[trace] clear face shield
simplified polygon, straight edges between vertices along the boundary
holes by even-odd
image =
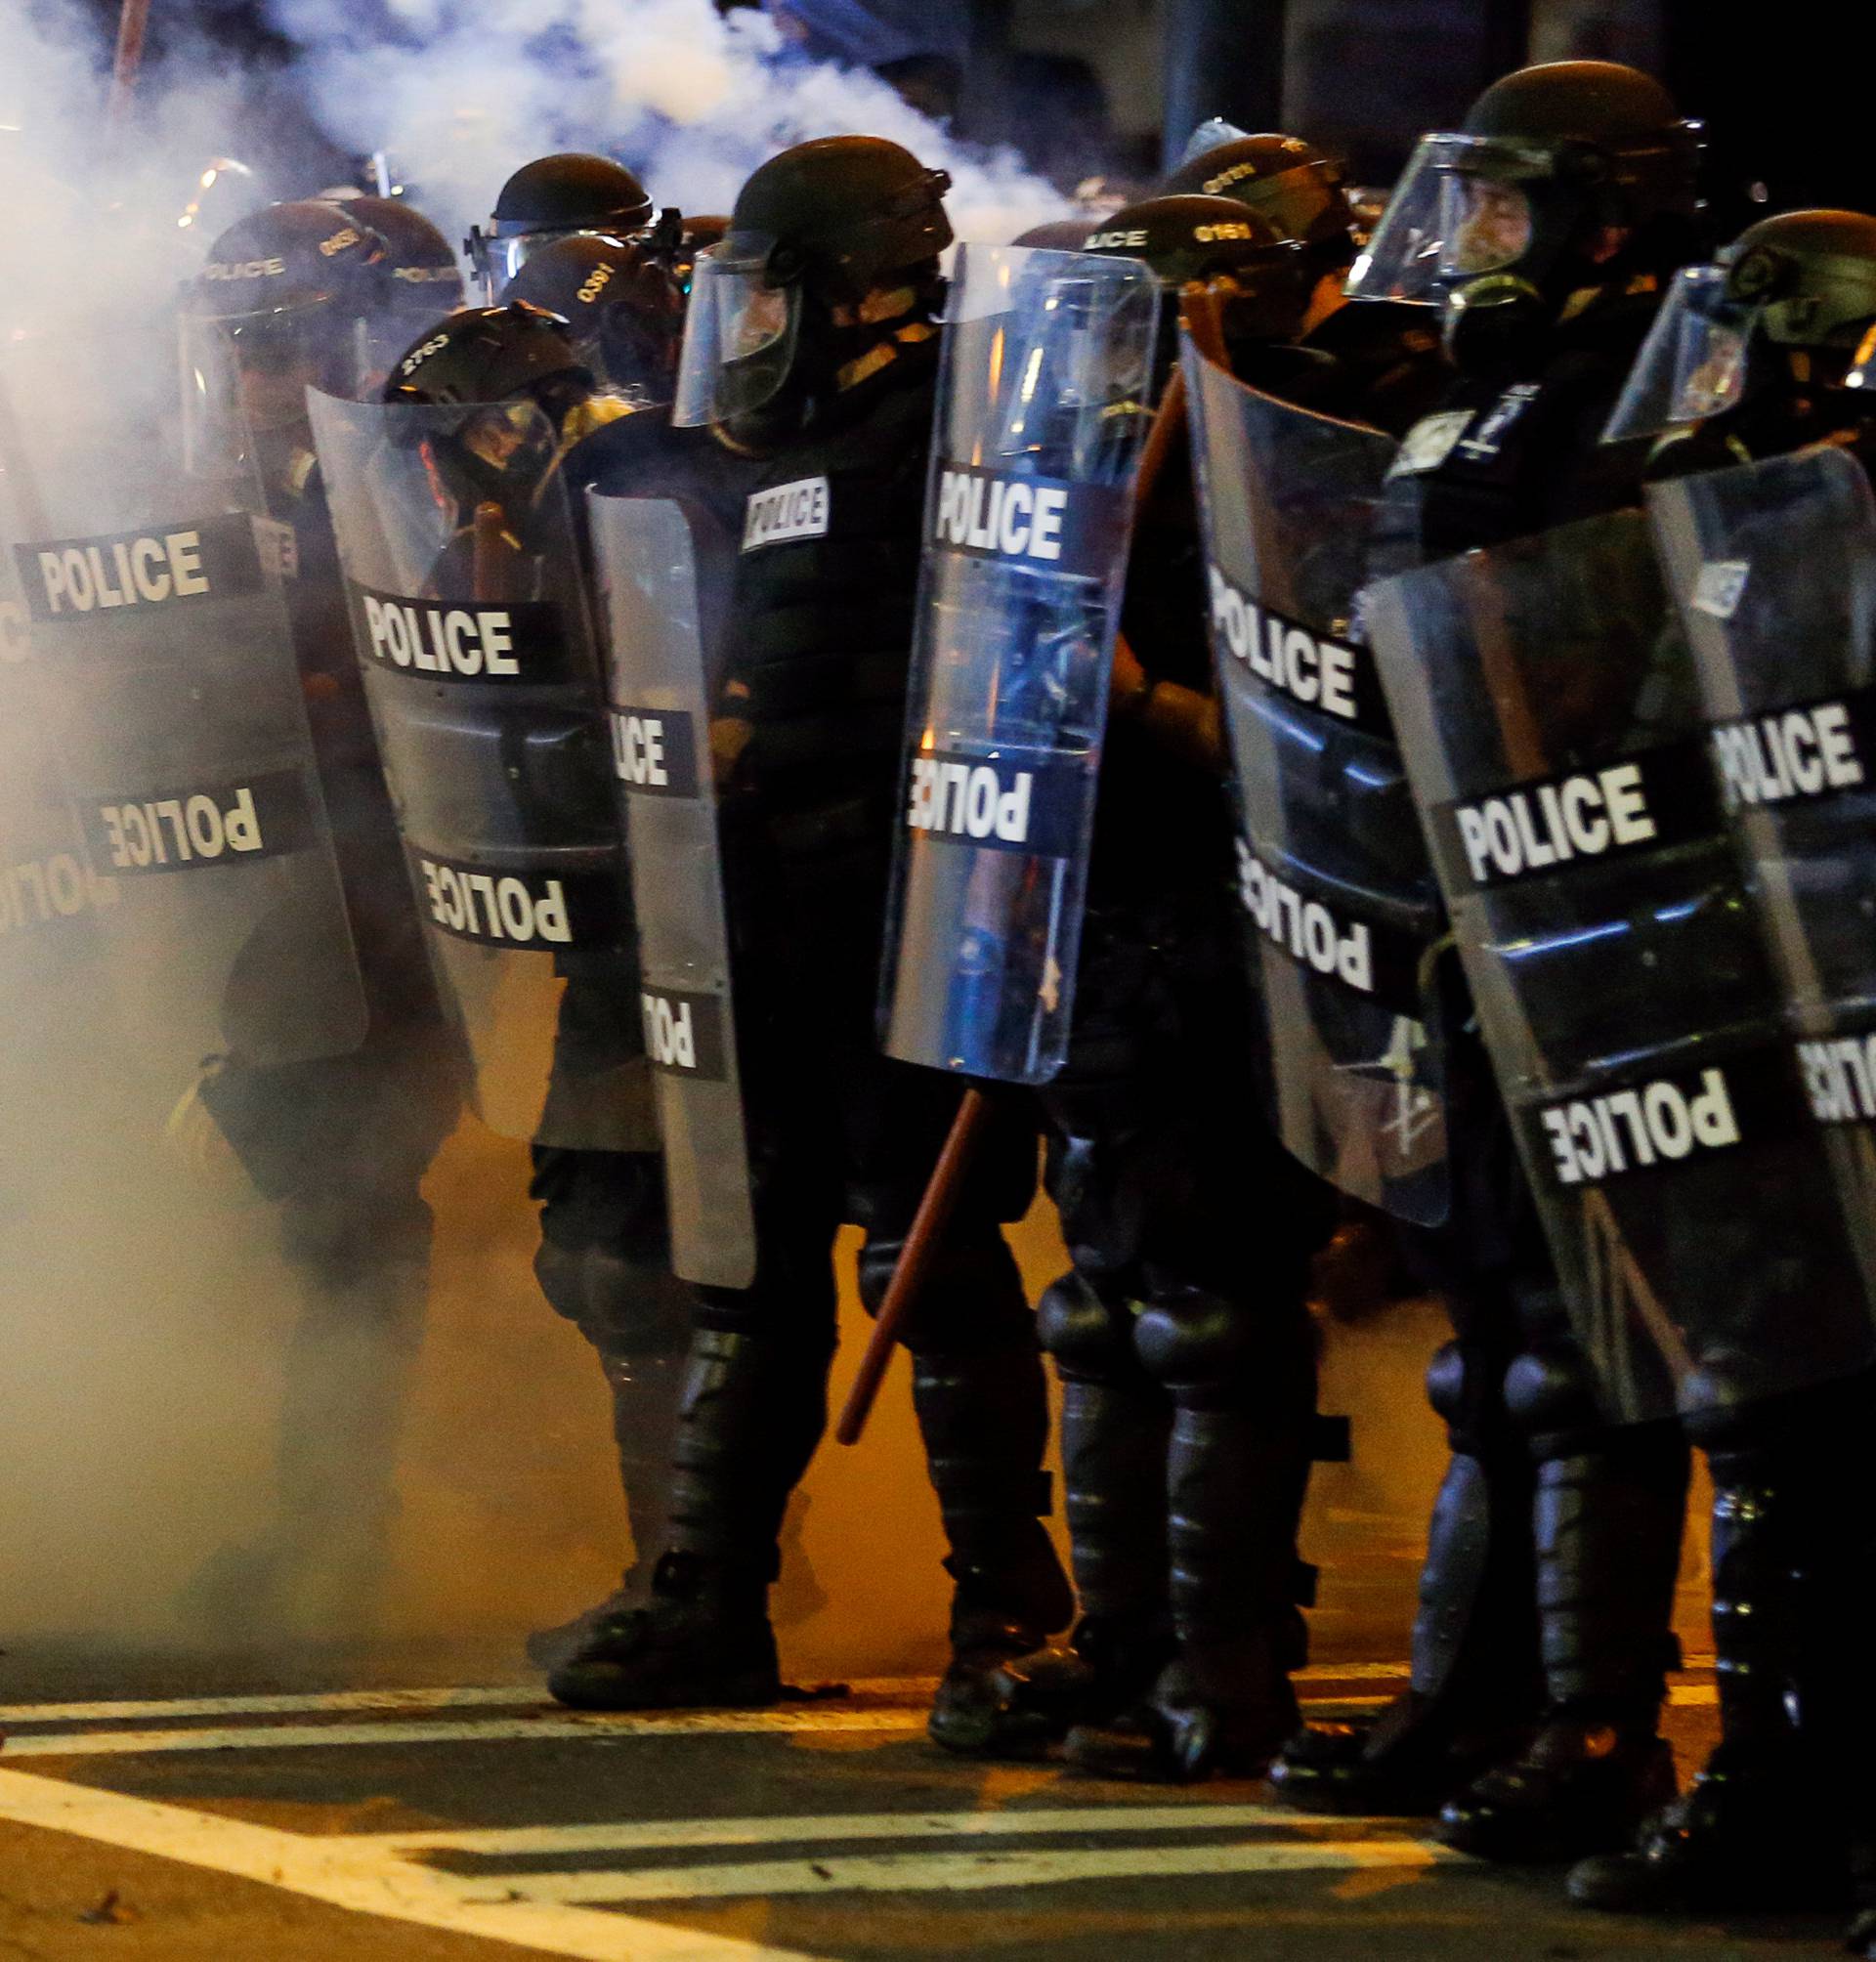
[[[1728,269],[1710,264],[1684,268],[1676,276],[1600,439],[1606,444],[1655,436],[1673,428],[1690,426],[1736,405],[1743,397],[1749,347],[1759,309],[1728,295]]]
[[[186,309],[180,320],[180,377],[185,469],[192,477],[220,478],[248,475],[257,467],[254,445],[305,428],[307,387],[353,400],[360,395],[369,371],[368,338],[363,322],[341,316],[324,300],[230,316]]]
[[[762,408],[779,394],[793,363],[800,322],[800,287],[770,285],[766,272],[774,241],[754,235],[733,233],[699,256],[694,271],[671,419],[678,427],[724,423]]]
[[[649,235],[645,230],[621,231],[618,227],[596,226],[532,231],[499,235],[473,225],[464,243],[471,261],[474,278],[481,291],[480,304],[498,305],[502,292],[533,255],[568,238],[587,236],[612,240],[640,238]]]
[[[1422,138],[1365,250],[1356,258],[1343,289],[1350,298],[1428,302],[1437,300],[1446,286],[1515,267],[1530,248],[1535,228],[1532,206],[1520,181],[1550,173],[1550,155],[1497,140],[1443,134]]]

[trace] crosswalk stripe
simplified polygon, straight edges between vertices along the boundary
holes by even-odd
[[[24,1772],[0,1770],[0,1818],[260,1882],[356,1912],[589,1962],[814,1962],[814,1958],[764,1943],[551,1901],[503,1898],[498,1903],[468,1898],[454,1879],[357,1843],[300,1834]]]
[[[1345,1833],[1378,1821],[1357,1817],[1308,1813],[1276,1805],[1218,1804],[1197,1799],[1183,1804],[1151,1806],[1089,1805],[941,1813],[914,1812],[821,1815],[807,1814],[649,1820],[358,1835],[362,1844],[392,1845],[405,1854],[446,1851],[486,1855],[545,1856],[598,1851],[720,1847],[870,1839],[965,1838],[1084,1833],[1208,1831],[1262,1827],[1304,1829],[1331,1827]]]
[[[704,1734],[917,1733],[925,1727],[923,1709],[856,1710],[809,1705],[767,1710],[588,1715],[567,1712],[533,1718],[195,1728],[51,1732],[10,1736],[5,1745],[6,1758],[140,1756],[156,1753],[275,1750],[580,1739],[601,1742],[631,1737]]]
[[[459,1879],[463,1900],[497,1899],[516,1889],[530,1900],[571,1905],[864,1892],[976,1891],[1092,1881],[1428,1866],[1452,1856],[1437,1847],[1405,1838],[1334,1841],[1298,1839],[1202,1845],[830,1855],[742,1864],[696,1863],[660,1868],[592,1870]]]

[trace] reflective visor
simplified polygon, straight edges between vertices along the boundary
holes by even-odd
[[[1683,269],[1675,277],[1600,439],[1606,444],[1657,435],[1669,429],[1694,424],[1735,405],[1743,396],[1747,352],[1759,309],[1727,297],[1727,269],[1711,264]]]
[[[1554,163],[1549,151],[1497,140],[1439,133],[1422,138],[1365,250],[1356,259],[1343,288],[1350,298],[1431,301],[1445,284],[1502,270],[1518,263],[1532,242],[1532,207],[1522,184],[1550,176]]]
[[[766,272],[773,241],[752,235],[732,234],[697,257],[672,411],[673,422],[681,427],[725,422],[762,407],[776,397],[792,363],[799,323],[799,288],[770,284]]]

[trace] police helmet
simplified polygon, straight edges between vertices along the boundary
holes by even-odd
[[[1199,194],[1233,198],[1258,211],[1284,236],[1307,245],[1326,267],[1346,264],[1355,253],[1355,218],[1343,187],[1342,165],[1319,147],[1292,135],[1265,133],[1240,137],[1187,158],[1160,187],[1161,194]]]
[[[1684,268],[1675,278],[1604,432],[1604,441],[1622,441],[1693,425],[1732,408],[1766,384],[1802,379],[1804,388],[1876,389],[1876,218],[1846,210],[1809,209],[1771,216],[1752,226],[1711,263]],[[1783,356],[1804,355],[1802,370]]]
[[[579,354],[608,384],[655,404],[671,400],[684,322],[684,295],[677,268],[647,241],[581,234],[561,238],[535,252],[503,290],[503,303],[522,301],[562,318]]]
[[[954,237],[942,199],[951,180],[895,143],[874,137],[841,136],[800,144],[761,164],[738,193],[725,236],[697,259],[674,418],[679,424],[727,421],[757,412],[776,400],[795,371],[804,312],[812,309],[818,330],[833,306],[852,307],[887,282],[910,284],[935,294],[938,257]]]
[[[1368,248],[1357,257],[1346,290],[1356,298],[1446,299],[1479,281],[1514,282],[1526,293],[1558,300],[1567,288],[1640,271],[1666,272],[1684,259],[1699,209],[1700,126],[1682,117],[1666,88],[1639,69],[1606,62],[1575,61],[1531,65],[1494,82],[1473,104],[1459,130],[1423,137]]]
[[[200,270],[186,287],[179,315],[186,465],[192,473],[223,474],[246,453],[248,437],[299,426],[304,421],[304,388],[310,383],[334,396],[357,397],[370,372],[369,328],[387,305],[389,254],[385,240],[371,226],[326,202],[305,200],[274,204],[235,223],[215,239]]]
[[[611,157],[587,152],[563,152],[535,159],[514,172],[500,189],[487,231],[473,226],[463,247],[490,295],[514,277],[531,252],[553,238],[583,231],[629,236],[652,222],[654,203],[636,174]]]
[[[1098,255],[1130,256],[1146,262],[1172,302],[1187,286],[1213,286],[1226,303],[1235,331],[1258,340],[1288,340],[1298,333],[1323,273],[1302,241],[1286,236],[1259,211],[1231,198],[1202,195],[1155,196],[1123,208],[1086,235],[1083,249]],[[1176,351],[1170,335],[1161,350],[1165,357]]]

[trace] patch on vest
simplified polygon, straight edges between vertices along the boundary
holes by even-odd
[[[829,480],[825,475],[787,484],[752,493],[746,501],[745,530],[740,550],[746,552],[776,543],[828,535],[831,500]]]

